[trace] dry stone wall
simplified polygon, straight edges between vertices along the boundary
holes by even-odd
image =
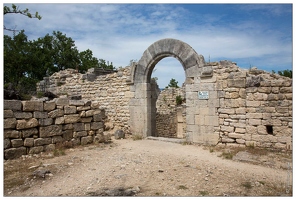
[[[70,100],[67,98],[58,98],[51,101],[30,101],[8,100],[4,100],[4,159],[12,159],[28,154],[37,154],[44,151],[53,151],[57,144],[63,143],[69,146],[83,145],[95,142],[103,142],[110,139],[110,136],[104,132],[104,127],[105,111],[99,108],[98,102],[85,100]]]
[[[192,83],[187,79],[186,92],[173,92],[170,90],[165,90],[161,92],[156,103],[157,111],[157,135],[168,137],[181,137],[178,133],[189,131],[197,132],[201,138],[204,131],[210,132],[214,135],[219,137],[219,143],[230,145],[235,145],[269,147],[284,149],[292,149],[292,79],[253,68],[251,69],[244,69],[240,68],[234,63],[229,61],[206,63],[213,68],[213,77],[203,77],[196,83]],[[130,101],[135,95],[131,82],[132,79],[131,74],[133,67],[128,66],[111,73],[101,75],[97,75],[94,70],[90,70],[85,74],[78,73],[74,70],[67,69],[54,74],[50,77],[45,78],[38,86],[39,91],[50,91],[58,95],[66,95],[70,96],[81,95],[83,99],[88,99],[99,102],[100,108],[105,110],[108,121],[108,126],[124,130],[125,133],[130,132],[130,115],[129,111]],[[180,95],[186,99],[196,99],[199,90],[204,91],[209,91],[210,99],[206,100],[197,99],[192,102],[197,104],[196,108],[185,113],[185,109],[175,107],[176,95]],[[214,124],[214,130],[206,130],[207,126]],[[184,102],[183,107],[187,106]]]
[[[184,138],[186,134],[186,125],[185,100],[186,102],[185,95],[185,87],[181,88],[167,88],[161,91],[158,97],[156,104],[157,111],[156,116],[156,135],[160,137],[179,138]],[[176,98],[178,95],[181,100],[179,105],[177,105]]]
[[[284,149],[292,149],[292,79],[275,74],[265,72],[254,67],[248,70],[241,69],[234,63],[227,61],[222,61],[213,65],[214,73],[216,80],[217,94],[220,104],[216,111],[219,117],[220,137],[220,142],[227,144],[234,143],[249,146],[270,147]]]
[[[121,68],[116,71],[110,72],[103,74],[100,71],[99,75],[94,68],[90,69],[86,74],[77,73],[75,69],[67,69],[53,74],[52,76],[44,78],[42,82],[37,85],[37,91],[49,91],[57,95],[66,95],[70,97],[73,96],[81,95],[82,99],[88,99],[99,102],[100,108],[105,110],[110,123],[112,127],[117,127],[125,131],[125,132],[129,132],[129,101],[131,97],[133,97],[134,93],[130,91],[129,81],[130,79],[130,66],[125,68]]]

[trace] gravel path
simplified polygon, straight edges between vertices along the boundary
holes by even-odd
[[[44,179],[39,177],[27,176],[25,183],[21,186],[17,186],[10,188],[4,188],[4,196],[125,196],[263,196],[291,196],[292,193],[287,185],[287,180],[291,181],[292,177],[289,170],[242,162],[226,159],[220,156],[222,152],[216,151],[212,152],[207,148],[195,145],[184,145],[176,143],[154,140],[140,140],[125,139],[121,140],[115,140],[110,144],[102,146],[94,145],[65,150],[65,155],[46,158],[41,156],[34,159],[34,163],[30,163],[32,170],[46,170],[52,173],[46,173]],[[18,161],[5,161],[4,165],[6,170],[11,165]],[[20,158],[19,161],[22,162],[30,158]],[[36,166],[31,166],[36,163],[40,163]]]

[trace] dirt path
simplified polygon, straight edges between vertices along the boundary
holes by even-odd
[[[122,196],[197,196],[292,196],[291,188],[288,183],[292,178],[291,171],[277,166],[283,166],[292,161],[289,157],[283,160],[274,154],[268,154],[264,162],[270,161],[279,163],[270,168],[259,163],[253,164],[226,159],[220,156],[221,152],[216,150],[194,145],[185,145],[168,142],[149,140],[139,140],[126,139],[122,140],[115,140],[109,145],[93,145],[65,150],[65,155],[59,156],[45,155],[37,157],[25,158],[4,162],[5,178],[4,196]],[[46,174],[45,179],[31,176],[32,172],[38,170],[49,170],[52,173]],[[18,178],[23,178],[22,184],[14,184]],[[18,162],[19,170],[13,170]],[[20,172],[23,166],[24,172]]]

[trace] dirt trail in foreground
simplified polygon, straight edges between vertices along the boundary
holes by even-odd
[[[31,158],[22,158],[4,162],[4,169],[7,173],[17,162],[22,163],[28,162],[31,172],[35,170],[49,170],[51,174],[46,174],[45,179],[21,174],[19,171],[15,176],[22,176],[26,179],[23,185],[4,187],[4,196],[122,196],[195,196],[292,196],[291,187],[288,185],[292,178],[292,174],[290,170],[265,166],[258,164],[252,164],[226,159],[220,156],[221,152],[215,151],[213,152],[201,146],[191,145],[185,145],[168,142],[149,140],[139,140],[126,139],[122,140],[115,140],[110,144],[102,146],[94,145],[65,150],[65,155],[56,157],[47,158],[43,156]],[[9,175],[5,174],[5,179],[9,180]]]

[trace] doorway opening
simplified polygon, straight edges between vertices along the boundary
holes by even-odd
[[[152,73],[151,78],[151,82],[156,82],[159,88],[159,92],[157,96],[156,103],[151,105],[156,105],[156,108],[150,108],[152,109],[156,109],[156,113],[154,122],[155,132],[154,136],[158,137],[175,138],[185,138],[186,134],[186,108],[185,85],[185,73],[181,64],[180,61],[175,58],[171,57],[166,57],[159,61],[155,66]]]

